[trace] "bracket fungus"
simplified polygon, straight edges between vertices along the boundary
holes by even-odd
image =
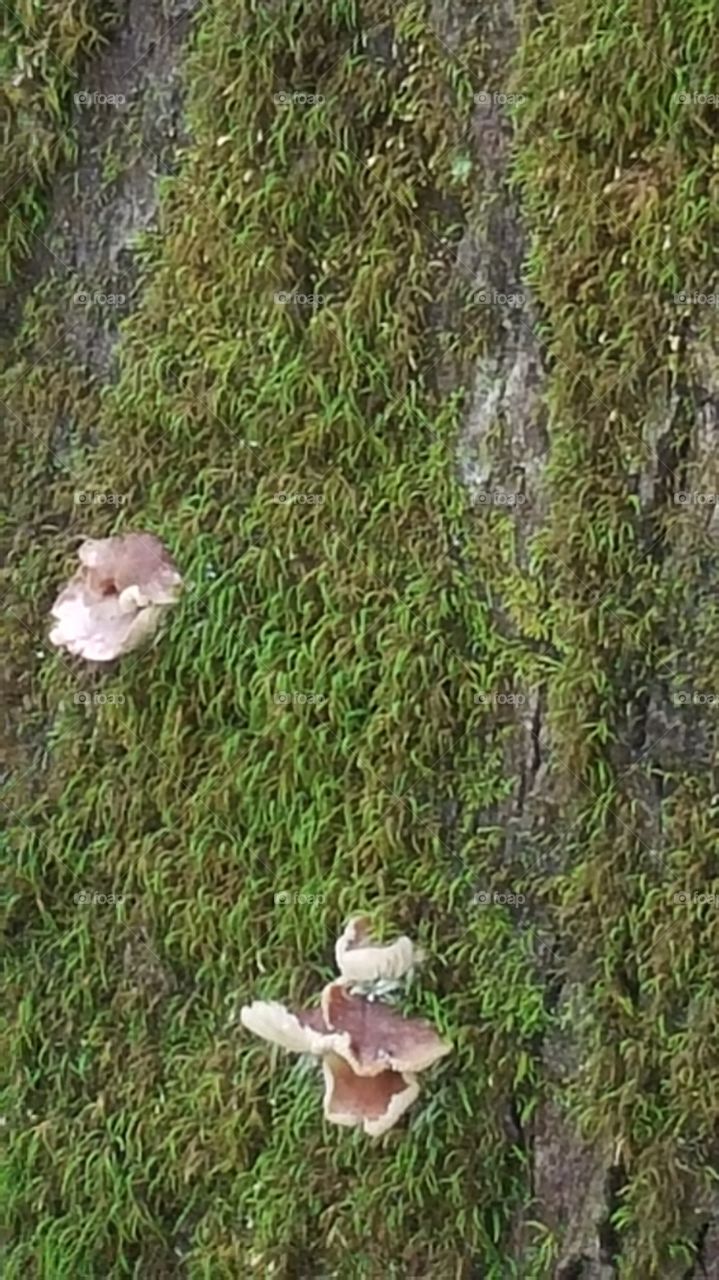
[[[177,602],[182,588],[182,578],[168,551],[160,540],[152,534],[133,532],[101,539],[87,539],[78,549],[80,568],[58,596],[51,611],[55,623],[49,637],[51,643],[89,661],[108,662],[133,650],[150,638],[156,630],[165,608]]]
[[[405,1015],[381,1001],[347,989],[359,971],[350,964],[351,973],[342,968],[343,948],[348,939],[361,939],[362,948],[379,953],[362,967],[362,981],[395,977],[407,972],[416,956],[412,942],[406,937],[386,948],[371,943],[366,920],[351,920],[338,943],[338,964],[342,971],[340,978],[324,986],[319,1008],[292,1011],[278,1002],[256,1001],[240,1010],[240,1019],[245,1028],[287,1051],[309,1054],[321,1060],[325,1084],[324,1115],[333,1123],[348,1126],[361,1126],[366,1134],[376,1138],[392,1127],[420,1094],[418,1075],[451,1051],[451,1046],[443,1041],[429,1022]]]
[[[389,945],[379,944],[372,939],[369,920],[365,917],[352,917],[335,945],[335,955],[337,967],[343,978],[358,983],[366,983],[378,980],[396,980],[406,975],[423,957],[421,951],[415,947],[410,938],[404,934]]]

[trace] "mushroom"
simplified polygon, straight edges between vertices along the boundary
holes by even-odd
[[[401,1072],[421,1072],[451,1051],[451,1046],[442,1040],[430,1023],[422,1019],[407,1016],[380,1001],[373,1001],[362,995],[349,993],[340,980],[327,985],[322,992],[321,1008],[326,1028],[336,1037],[342,1037],[342,1055],[357,1074],[363,1076],[378,1074],[386,1068]]]
[[[393,1127],[419,1095],[419,1085],[416,1076],[387,1069],[370,1077],[358,1076],[343,1058],[330,1052],[322,1061],[325,1082],[324,1113],[329,1122],[345,1126],[361,1126],[369,1137],[379,1137]]]
[[[431,1025],[422,1019],[408,1017],[378,1001],[370,1001],[365,996],[348,993],[340,980],[328,985],[322,993],[322,1011],[325,1023],[332,1033],[344,1037],[344,1050],[340,1053],[329,1052],[322,1060],[325,1082],[324,1113],[330,1121],[344,1125],[361,1125],[368,1136],[381,1136],[395,1124],[419,1095],[420,1089],[417,1074],[451,1051],[451,1046],[442,1040]]]
[[[103,539],[90,539],[83,542],[78,551],[80,568],[58,596],[51,610],[55,623],[48,638],[52,644],[90,661],[110,661],[136,648],[152,636],[158,625],[164,609],[178,600],[183,581],[168,551],[158,538],[149,533],[127,533]]]
[[[256,1001],[240,1010],[240,1020],[247,1029],[290,1052],[305,1053],[321,1058],[325,1083],[324,1112],[327,1119],[336,1124],[362,1127],[369,1136],[380,1136],[395,1124],[420,1093],[417,1074],[451,1051],[451,1046],[442,1040],[432,1026],[422,1019],[408,1017],[378,1001],[371,1001],[362,995],[349,993],[342,979],[328,984],[322,992],[320,1008],[292,1012],[280,1003]]]
[[[382,979],[397,980],[409,972],[415,964],[422,961],[422,954],[405,934],[391,944],[383,945],[372,940],[369,919],[360,916],[351,918],[335,946],[336,963],[342,978],[349,982],[367,983]]]
[[[331,1051],[335,1044],[341,1046],[341,1038],[329,1035],[321,1009],[293,1012],[280,1003],[273,1001],[254,1001],[251,1005],[241,1007],[240,1020],[246,1028],[262,1038],[290,1052],[307,1053],[318,1056]]]

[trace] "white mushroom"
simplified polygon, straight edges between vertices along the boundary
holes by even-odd
[[[79,549],[80,568],[56,599],[51,611],[55,623],[49,637],[51,643],[89,661],[110,661],[136,648],[150,638],[157,628],[165,608],[178,600],[182,586],[182,579],[169,553],[159,539],[148,533],[129,533],[97,540],[86,540]]]
[[[353,917],[346,926],[335,947],[336,963],[342,979],[348,982],[368,983],[383,979],[396,980],[407,974],[423,957],[421,951],[415,948],[410,938],[403,934],[391,944],[384,945],[372,940],[369,923],[366,917]]]

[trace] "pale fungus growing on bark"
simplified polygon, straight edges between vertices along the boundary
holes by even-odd
[[[330,1122],[347,1126],[361,1126],[369,1136],[378,1137],[394,1125],[420,1094],[418,1075],[452,1050],[425,1019],[409,1017],[378,999],[348,990],[350,982],[396,978],[407,972],[417,957],[410,939],[404,937],[386,948],[371,942],[367,920],[357,918],[350,923],[338,943],[337,957],[342,976],[324,987],[319,1008],[292,1011],[278,1002],[256,1001],[240,1010],[240,1020],[247,1029],[287,1051],[309,1054],[321,1060],[325,1083],[324,1114]],[[368,958],[357,966],[344,963],[353,950],[364,951]]]
[[[107,538],[85,540],[79,549],[80,568],[58,596],[51,611],[55,623],[49,637],[51,643],[89,661],[108,662],[137,648],[154,634],[166,608],[177,602],[182,588],[181,576],[168,551],[158,538],[149,533],[128,533]]]

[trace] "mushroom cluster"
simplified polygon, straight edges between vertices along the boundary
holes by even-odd
[[[152,534],[131,532],[122,535],[84,541],[78,551],[80,568],[58,596],[51,610],[55,623],[49,637],[51,644],[90,661],[107,662],[129,652],[148,640],[156,630],[165,608],[177,602],[182,586],[181,576],[163,543]]]
[[[418,1075],[452,1050],[428,1021],[403,1015],[381,999],[423,958],[410,939],[403,935],[387,946],[375,942],[366,917],[351,918],[334,947],[340,977],[324,986],[319,1007],[294,1011],[277,1002],[256,1001],[240,1010],[240,1018],[246,1029],[292,1053],[309,1054],[321,1062],[325,1085],[324,1112],[328,1120],[339,1125],[360,1126],[368,1136],[377,1137],[389,1130],[419,1096]],[[49,638],[52,644],[88,661],[109,662],[137,648],[154,634],[165,609],[179,600],[182,578],[164,543],[149,533],[130,532],[102,539],[86,539],[78,549],[80,567],[56,599],[51,611],[54,622]]]
[[[423,958],[406,935],[386,947],[373,941],[367,918],[354,917],[336,943],[335,954],[340,977],[324,987],[319,1008],[292,1011],[278,1002],[256,1001],[240,1010],[240,1020],[248,1030],[288,1051],[312,1055],[321,1061],[325,1084],[324,1112],[329,1122],[349,1126],[361,1126],[367,1135],[378,1138],[394,1125],[419,1095],[418,1074],[452,1050],[426,1020],[406,1016],[375,997],[384,984],[393,983],[404,976]]]

